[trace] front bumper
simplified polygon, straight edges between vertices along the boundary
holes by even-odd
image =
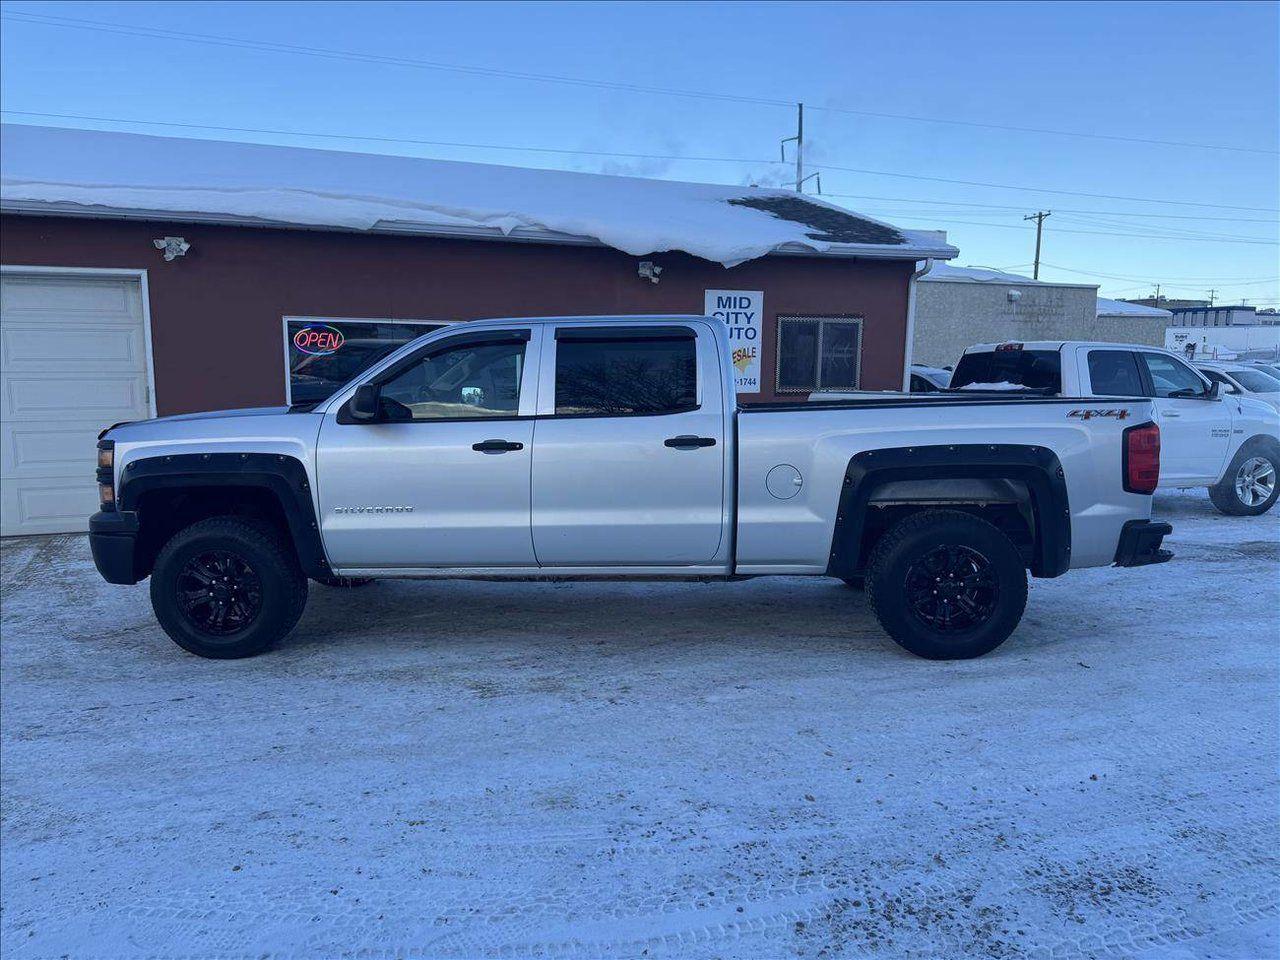
[[[1173,531],[1171,525],[1166,522],[1155,522],[1148,520],[1130,520],[1125,523],[1122,529],[1114,561],[1116,566],[1125,567],[1132,567],[1166,562],[1173,557],[1172,551],[1161,548],[1162,539]]]
[[[96,512],[89,520],[89,533],[90,547],[95,565],[101,575],[107,582],[117,584],[135,584],[142,578],[135,574],[135,560],[139,528],[137,512],[127,511]]]

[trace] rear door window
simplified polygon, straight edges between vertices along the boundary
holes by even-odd
[[[596,333],[590,328],[563,328],[557,332],[555,382],[555,413],[561,416],[622,416],[671,414],[697,409],[696,338],[689,328],[661,327],[628,332],[607,330]]]
[[[1061,365],[1058,350],[1001,349],[993,351],[964,354],[958,363],[951,379],[950,389],[969,388],[1007,389],[1013,387],[1056,393],[1061,391]]]
[[[1146,395],[1136,357],[1130,350],[1091,350],[1088,354],[1088,367],[1092,394],[1100,395],[1138,397]]]

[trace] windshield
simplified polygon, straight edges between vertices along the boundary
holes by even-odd
[[[968,353],[961,358],[952,376],[950,386],[955,389],[972,385],[976,388],[1007,389],[1011,386],[1057,393],[1061,390],[1060,358],[1057,351],[1044,350],[1004,349],[987,352]]]
[[[1280,392],[1280,379],[1275,378],[1260,370],[1253,369],[1229,370],[1228,375],[1242,386],[1245,390],[1255,393],[1271,393]]]

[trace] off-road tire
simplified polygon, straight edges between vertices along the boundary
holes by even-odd
[[[846,587],[852,590],[861,592],[866,590],[866,580],[865,576],[853,576],[851,577],[845,577],[841,578]]]
[[[158,622],[173,641],[186,650],[198,656],[215,659],[236,659],[258,655],[286,636],[300,620],[307,598],[307,581],[292,550],[270,523],[225,515],[200,521],[177,532],[159,551],[150,580],[151,601]],[[178,595],[178,581],[196,558],[212,554],[239,558],[257,578],[261,600],[256,613],[243,629],[217,636],[199,629],[182,609]]]
[[[1027,596],[1027,575],[1021,555],[1009,538],[993,525],[969,514],[952,510],[926,510],[903,519],[887,531],[876,544],[867,563],[866,595],[873,614],[892,639],[909,652],[930,660],[968,659],[981,656],[997,648],[1016,628],[1024,612]],[[969,628],[946,631],[931,626],[914,611],[907,577],[917,578],[925,561],[941,547],[957,547],[965,556],[982,560],[985,579],[996,587],[989,617]]]
[[[1223,514],[1234,516],[1256,516],[1266,513],[1274,506],[1280,496],[1280,483],[1275,483],[1269,497],[1255,505],[1247,505],[1238,496],[1235,485],[1236,479],[1244,465],[1255,458],[1261,458],[1270,462],[1275,477],[1280,478],[1280,448],[1262,445],[1256,442],[1244,444],[1235,456],[1220,482],[1208,488],[1212,504]]]
[[[342,589],[363,587],[375,583],[375,578],[332,576],[312,577],[313,581],[323,586]]]

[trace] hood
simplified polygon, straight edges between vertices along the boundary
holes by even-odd
[[[190,422],[270,416],[285,414],[291,410],[288,406],[241,408],[173,415],[142,420],[119,422],[104,429],[99,435],[99,440],[111,433],[117,435],[119,431],[130,431],[139,427]]]
[[[1232,395],[1231,399],[1236,401],[1242,413],[1265,419],[1276,419],[1280,411],[1280,392],[1274,393],[1262,393],[1243,395]]]

